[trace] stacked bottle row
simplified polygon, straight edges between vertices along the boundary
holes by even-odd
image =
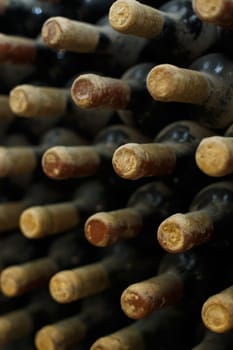
[[[144,350],[157,347],[162,349],[231,349],[233,336],[233,283],[231,269],[233,189],[232,180],[232,158],[233,120],[231,111],[232,101],[232,52],[230,41],[232,30],[232,6],[229,1],[179,0],[158,1],[117,0],[99,1],[73,0],[68,3],[62,0],[38,1],[22,0],[15,2],[10,0],[0,3],[1,30],[0,39],[1,80],[0,113],[1,118],[0,179],[1,196],[0,211],[0,293],[0,349],[75,350]]]

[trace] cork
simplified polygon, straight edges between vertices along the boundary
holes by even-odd
[[[1,283],[1,292],[5,295],[9,297],[13,297],[21,295],[31,290],[42,286],[47,283],[49,279],[53,274],[57,272],[58,268],[55,262],[48,258],[43,258],[32,261],[30,261],[24,264],[12,266],[10,266],[3,270],[0,277]]]
[[[50,148],[43,154],[42,159],[42,167],[45,174],[49,177],[55,179],[62,179],[79,177],[95,175],[99,168],[101,160],[99,155],[95,148],[91,146],[80,146],[74,147],[57,146]]]
[[[24,37],[9,35],[4,34],[0,32],[0,62],[5,62],[15,64],[34,64],[36,57],[36,48],[35,41],[32,39]],[[0,14],[1,12],[1,2],[0,4]]]
[[[77,345],[86,338],[87,332],[85,325],[77,315],[76,317],[68,318],[59,322],[43,327],[36,333],[35,338],[35,345],[38,350],[52,350],[69,349],[72,345]]]
[[[210,94],[210,86],[207,74],[189,69],[180,68],[176,66],[168,64],[162,64],[158,65],[151,69],[147,76],[147,88],[149,92],[154,99],[159,101],[170,102],[179,102],[197,104],[201,104],[205,102],[208,98]]]
[[[145,177],[166,175],[172,173],[176,165],[176,155],[173,149],[167,145],[164,145],[157,143],[140,144],[134,143],[127,143],[117,148],[114,153],[112,159],[112,164],[115,172],[121,177],[125,179],[136,180]]]
[[[163,308],[168,305],[174,304],[180,300],[183,294],[183,290],[182,281],[179,276],[175,271],[170,271],[165,273],[140,282],[131,285],[122,292],[121,299],[121,307],[123,311],[129,318],[136,319],[141,319],[147,316],[154,311]]]
[[[57,49],[64,49],[69,51],[78,52],[94,52],[98,44],[99,40],[99,32],[95,26],[85,22],[74,21],[64,17],[51,17],[43,24],[41,34],[44,41],[49,47]]]
[[[25,85],[19,85],[14,88],[10,91],[9,100],[10,107],[13,113],[19,116],[28,117],[36,117],[40,116],[51,117],[57,117],[61,116],[65,113],[66,109],[67,99],[67,91],[64,89],[51,87],[39,87],[31,85],[23,84]]]
[[[14,311],[10,313],[6,314],[0,316],[0,344],[5,344],[17,339],[22,338],[29,335],[33,330],[33,322],[31,318],[30,319],[30,314],[25,310],[17,310],[19,311]]]
[[[129,102],[130,96],[130,88],[127,82],[122,79],[111,78],[109,77],[100,76],[96,74],[84,74],[76,78],[73,83],[71,89],[71,94],[72,98],[76,105],[82,108],[95,108],[102,107],[100,108],[119,109],[125,109]]]
[[[25,206],[23,202],[19,201],[20,202],[15,201],[17,202],[9,202],[1,204],[0,205],[0,232],[4,233],[6,231],[12,230],[18,228],[19,226],[19,219],[20,215],[24,209]]]
[[[145,350],[145,346],[142,335],[141,335],[139,330],[132,326],[128,326],[128,327],[123,328],[113,333],[98,339],[93,343],[90,349],[91,350],[136,350],[134,349],[141,350]]]
[[[29,173],[33,172],[37,165],[37,160],[33,148],[27,147],[0,147],[0,177],[5,177],[11,175],[20,175]]]
[[[196,151],[195,156],[195,160],[197,165],[203,173],[209,176],[217,177],[221,177],[233,173],[233,137],[211,136],[213,137],[208,137],[203,139],[200,143]]]
[[[159,35],[163,29],[164,21],[164,16],[162,12],[154,8],[140,3],[140,2],[133,0],[117,0],[111,5],[109,12],[109,21],[112,27],[117,31],[127,34],[132,34],[137,36],[141,36],[147,38],[153,38]]]
[[[228,331],[233,329],[233,285],[223,291],[208,298],[203,305],[201,314],[203,322],[208,329],[214,332],[219,333],[224,333]]]
[[[79,268],[71,270],[66,270],[59,272],[52,277],[50,281],[49,287],[50,293],[53,299],[59,303],[69,303],[89,296],[105,290],[110,287],[110,282],[108,278],[107,273],[104,266],[100,263],[94,263],[92,264],[83,266]]]
[[[141,231],[143,222],[142,218],[138,212],[132,208],[126,208],[108,212],[100,212],[93,215],[89,217],[86,221],[84,226],[85,236],[90,243],[95,246],[102,247],[109,246],[123,240],[129,239],[134,237],[138,235]]]
[[[79,214],[75,207],[72,203],[66,202],[68,203],[51,204],[53,205],[36,206],[28,208],[22,212],[19,222],[20,226],[21,232],[24,236],[30,239],[35,239],[57,234],[64,232],[74,227],[79,223],[80,219]]]
[[[199,18],[206,22],[211,23],[225,27],[229,29],[233,29],[233,5],[231,0],[208,0],[210,1],[202,0],[194,0],[193,3],[193,8],[195,12]]]
[[[165,250],[170,253],[179,253],[187,251],[196,246],[203,244],[212,238],[214,230],[214,226],[211,217],[203,210],[198,211],[194,211],[186,214],[179,213],[172,215],[163,221],[161,223],[158,228],[157,235],[158,241],[161,246]]]

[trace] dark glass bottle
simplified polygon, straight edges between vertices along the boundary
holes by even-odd
[[[159,101],[170,102],[181,102],[186,103],[187,109],[187,116],[210,128],[222,130],[232,124],[232,85],[233,69],[232,60],[227,56],[221,53],[212,53],[200,57],[193,62],[188,69],[180,68],[174,65],[166,64],[157,65],[150,71],[147,77],[147,87],[152,97]]]
[[[177,307],[172,306],[151,314],[151,315],[144,319],[133,322],[127,326],[116,331],[114,333],[108,334],[96,340],[90,349],[95,350],[101,349],[102,350],[121,350],[125,349],[130,350],[147,350],[154,348],[168,350],[177,347],[180,349],[188,349],[189,341],[189,337],[191,333],[191,329],[193,322],[187,321],[187,316]]]
[[[216,26],[203,22],[194,12],[192,6],[192,1],[188,0],[175,0],[167,1],[157,9],[152,7],[143,5],[140,1],[124,0],[117,0],[112,5],[109,12],[109,19],[112,26],[117,31],[127,34],[138,36],[147,40],[146,49],[154,54],[155,61],[162,63],[171,63],[186,66],[192,62],[196,58],[212,49],[217,40],[217,30]]]
[[[181,252],[189,250],[194,247],[201,245],[211,240],[216,240],[221,241],[226,235],[230,239],[230,235],[227,235],[228,229],[224,235],[224,228],[228,225],[232,225],[233,193],[232,181],[218,181],[220,182],[212,183],[205,187],[199,192],[195,196],[191,202],[189,212],[185,213],[177,213],[165,219],[160,225],[158,229],[157,235],[160,245],[167,251],[173,253]],[[220,236],[218,240],[218,235]]]

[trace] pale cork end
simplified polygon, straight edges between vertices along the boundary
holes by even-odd
[[[52,205],[31,207],[23,211],[20,217],[20,225],[21,233],[26,237],[30,239],[34,239],[41,238],[47,236],[61,233],[76,226],[79,222],[79,215],[77,211],[73,205],[68,203],[61,203]]]
[[[104,267],[101,263],[92,263],[94,264],[86,265],[76,269],[63,271],[59,272],[52,277],[50,281],[49,286],[50,293],[53,299],[59,303],[70,303],[80,299],[97,293],[104,290],[110,286],[110,283],[108,279],[107,273]]]
[[[203,21],[223,26],[229,28],[233,29],[233,5],[231,1],[213,0],[205,1],[207,0],[194,0],[193,3],[193,8],[198,17],[202,19]]]
[[[10,91],[9,104],[12,112],[19,116],[28,117],[46,116],[49,117],[59,117],[65,113],[66,105],[66,95],[65,90],[57,88],[42,87],[38,87],[31,85],[19,85]]]
[[[42,159],[42,167],[45,174],[49,177],[55,179],[63,179],[95,175],[99,168],[101,161],[100,157],[98,153],[94,147],[88,146],[68,147],[58,146],[50,148],[43,154]]]
[[[209,95],[209,83],[207,77],[203,73],[193,70],[180,68],[176,66],[168,64],[162,64],[156,66],[148,73],[147,78],[147,88],[152,97],[156,100],[164,102],[181,102],[186,103],[201,104],[208,99]]]
[[[219,293],[207,299],[207,301],[203,304],[201,316],[204,323],[207,328],[216,333],[224,333],[228,331],[233,329],[233,287],[230,287]]]
[[[174,169],[176,164],[176,157],[175,153],[171,148],[166,145],[162,145],[157,143],[143,144],[131,143],[127,143],[117,148],[114,153],[112,159],[112,164],[115,172],[122,178],[132,180],[136,180],[144,177],[157,176],[167,175],[171,173]]]
[[[187,251],[196,246],[203,244],[208,241],[211,237],[214,230],[212,221],[208,215],[204,212],[200,211],[201,212],[192,212],[185,214],[178,213],[171,216],[166,219],[159,225],[157,233],[157,238],[159,243],[163,249],[170,253],[179,253]]]
[[[96,246],[101,247],[109,246],[123,240],[132,238],[138,235],[142,227],[142,218],[134,210],[130,209],[123,209],[110,212],[103,212],[97,213],[89,217],[85,223],[84,229],[86,238],[91,244]]]
[[[117,31],[127,34],[131,34],[148,38],[152,38],[158,36],[161,32],[163,28],[164,21],[164,17],[161,12],[157,10],[152,7],[144,5],[137,1],[133,0],[116,0],[110,8],[109,13],[109,20],[112,27]]]
[[[51,17],[43,24],[41,34],[44,41],[49,47],[57,49],[64,49],[76,52],[94,52],[98,44],[99,38],[99,34],[94,25],[83,22],[73,21],[69,19],[62,17]]]
[[[76,78],[73,83],[71,89],[71,94],[72,98],[76,105],[82,108],[99,108],[97,107],[112,109],[125,109],[129,101],[130,95],[130,89],[128,85],[124,80],[111,78],[107,77],[103,77],[95,74],[84,74]]]
[[[162,309],[168,305],[173,304],[177,302],[182,298],[183,294],[183,288],[181,280],[176,274],[176,273],[172,271],[170,272],[164,273],[138,283],[133,284],[124,290],[121,296],[121,307],[124,312],[129,318],[136,319],[141,319],[146,317],[150,314],[156,310]]]
[[[195,156],[195,160],[197,165],[203,173],[209,176],[217,177],[221,177],[233,173],[233,138],[229,137],[214,136],[212,137],[204,138],[200,143],[196,151]]]

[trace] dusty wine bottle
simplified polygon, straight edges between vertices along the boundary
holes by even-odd
[[[193,10],[191,1],[177,0],[167,1],[157,9],[153,7],[142,4],[138,1],[130,0],[118,0],[114,2],[109,11],[109,20],[112,27],[117,31],[146,38],[150,51],[154,52],[155,60],[159,62],[176,63],[180,65],[185,65],[189,64],[196,58],[204,54],[213,47],[217,39],[217,27],[204,22],[197,16]]]
[[[20,217],[20,229],[22,234],[26,237],[31,239],[44,237],[50,235],[54,235],[62,233],[72,229],[80,227],[87,217],[96,212],[109,209],[117,206],[118,201],[111,187],[111,198],[109,195],[109,187],[102,182],[95,179],[86,180],[79,185],[74,192],[73,199],[69,201],[40,206],[32,206],[23,211]]]
[[[63,179],[85,177],[96,175],[98,173],[102,173],[106,180],[106,172],[108,173],[112,171],[111,162],[113,152],[119,145],[131,140],[140,141],[149,139],[135,128],[120,124],[115,124],[106,127],[97,134],[91,145],[87,146],[70,147],[58,146],[48,148],[46,152],[44,152],[42,159],[42,167],[45,174],[52,179]]]
[[[124,244],[120,243],[116,244],[108,253],[105,253],[103,258],[91,264],[84,265],[78,268],[68,270],[64,270],[57,273],[50,279],[49,288],[51,296],[59,303],[70,303],[89,296],[94,295],[111,288],[112,289],[126,286],[130,280],[138,281],[141,276],[149,275],[151,271],[155,270],[158,258],[158,256],[154,256],[148,252],[147,256],[140,259],[140,250],[135,248],[131,243],[131,247],[124,242]]]
[[[41,253],[37,259],[30,259],[21,264],[10,265],[1,272],[0,282],[1,280],[1,292],[8,297],[15,297],[27,293],[32,290],[46,286],[50,278],[61,269],[70,268],[87,263],[93,260],[94,254],[93,250],[82,237],[82,231],[80,232],[73,232],[59,238],[52,242],[46,256],[46,252]]]
[[[147,77],[147,86],[148,90],[154,99],[165,102],[179,102],[186,103],[188,115],[204,125],[214,129],[223,129],[229,126],[233,122],[231,110],[232,106],[232,59],[221,53],[212,53],[200,57],[193,62],[189,68],[181,68],[171,64],[163,64],[155,66],[149,73]]]
[[[123,74],[124,70],[141,61],[147,58],[153,61],[154,57],[150,51],[150,55],[146,53],[146,39],[140,37],[119,33],[112,28],[109,23],[108,16],[106,15],[97,21],[94,25],[86,22],[70,20],[70,19],[63,17],[51,17],[43,24],[41,34],[45,43],[50,47],[59,50],[66,50],[78,53],[92,53],[94,60],[96,56],[102,61],[103,65],[108,67],[115,76],[119,76],[119,74]]]
[[[82,74],[75,79],[71,87],[71,96],[76,105],[84,109],[97,108],[104,110],[112,109],[116,111],[120,118],[125,124],[139,128],[144,133],[150,137],[152,137],[163,127],[180,116],[182,112],[181,104],[173,103],[168,104],[154,100],[147,91],[146,84],[147,75],[155,64],[148,62],[143,62],[135,65],[126,70],[120,78],[114,78],[107,76],[103,76],[96,74]]]
[[[224,334],[219,334],[206,330],[206,332],[202,341],[197,345],[190,350],[231,350],[232,346],[232,332],[228,332]]]
[[[205,0],[192,0],[192,4],[194,11],[199,18],[204,22],[213,23],[213,24],[222,26],[229,29],[233,29],[233,5],[231,1],[225,0],[220,1],[216,0],[207,1]]]
[[[204,188],[199,192],[195,196],[191,202],[189,212],[185,213],[177,213],[172,215],[161,222],[158,228],[157,235],[158,241],[162,248],[171,253],[175,253],[187,251],[196,246],[204,244],[210,240],[217,239],[219,233],[223,238],[222,230],[224,226],[232,222],[233,189],[231,181],[219,181],[221,182],[212,183]]]
[[[109,246],[117,242],[135,237],[142,232],[151,231],[151,227],[156,227],[162,218],[166,218],[169,212],[174,212],[174,208],[181,207],[182,206],[176,198],[173,190],[161,182],[157,181],[140,186],[130,197],[125,208],[112,211],[95,213],[86,220],[84,227],[86,239],[92,244],[99,247]]]
[[[167,349],[174,347],[174,345],[180,349],[187,349],[188,341],[188,336],[190,333],[190,329],[187,323],[185,314],[177,307],[171,306],[152,314],[145,319],[132,322],[131,324],[123,328],[119,329],[115,332],[104,336],[96,340],[91,347],[91,350],[121,350],[125,349],[130,350],[148,350],[153,347]]]

